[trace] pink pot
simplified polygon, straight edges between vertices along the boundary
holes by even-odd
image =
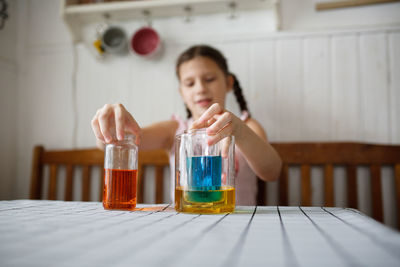
[[[160,38],[158,34],[153,28],[149,27],[143,27],[136,31],[132,37],[130,43],[130,47],[132,51],[141,56],[149,56],[153,54],[159,49],[160,45]]]

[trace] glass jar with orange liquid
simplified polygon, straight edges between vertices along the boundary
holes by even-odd
[[[135,136],[130,134],[126,134],[124,140],[113,143],[107,144],[105,148],[104,172],[103,207],[110,210],[114,209],[123,210],[132,210],[136,207],[137,183],[138,148],[135,144]]]
[[[204,128],[197,130],[190,130],[176,136],[175,143],[175,208],[177,212],[198,213],[208,214],[233,212],[235,207],[235,192],[234,181],[235,177],[234,142],[234,136],[228,136],[210,147],[207,143],[208,137]]]

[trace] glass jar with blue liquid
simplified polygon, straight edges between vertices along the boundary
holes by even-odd
[[[208,146],[207,141],[208,137],[205,129],[199,129],[197,130],[189,130],[180,135],[176,135],[175,146],[175,209],[180,212],[197,213],[222,213],[233,212],[235,207],[235,192],[234,181],[235,177],[234,142],[234,136],[229,136],[223,139],[214,145]]]

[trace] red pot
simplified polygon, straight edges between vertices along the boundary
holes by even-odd
[[[160,38],[158,34],[153,28],[149,27],[143,27],[135,32],[131,39],[130,46],[131,50],[135,52],[137,54],[141,56],[148,56],[153,54],[159,49],[160,45]]]

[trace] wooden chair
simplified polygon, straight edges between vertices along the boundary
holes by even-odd
[[[47,194],[44,199],[55,200],[58,186],[58,171],[61,166],[66,166],[66,175],[64,195],[64,200],[68,201],[72,201],[75,168],[82,167],[82,184],[81,201],[90,201],[91,183],[91,172],[93,167],[98,167],[101,171],[100,178],[99,198],[101,201],[102,197],[104,178],[104,152],[98,149],[55,150],[45,150],[43,146],[35,146],[33,154],[30,195],[31,199],[42,199],[42,192],[44,176],[44,167],[49,165],[49,180]],[[158,150],[156,151],[139,151],[138,172],[138,203],[143,203],[144,175],[145,169],[150,166],[155,166],[156,170],[156,179],[155,186],[156,198],[156,203],[163,203],[163,168],[169,165],[168,157],[165,151]]]
[[[398,227],[400,230],[400,146],[353,143],[272,143],[274,147],[282,157],[283,165],[279,185],[278,205],[288,205],[288,187],[290,179],[288,170],[290,166],[300,166],[301,172],[301,206],[311,206],[311,166],[324,166],[324,206],[334,206],[334,180],[333,171],[335,166],[345,166],[347,171],[347,183],[348,207],[358,209],[357,172],[357,166],[369,166],[371,177],[372,216],[379,221],[383,221],[383,212],[381,182],[381,176],[380,172],[381,166],[388,165],[393,166],[395,175]],[[60,165],[66,166],[66,179],[64,199],[68,201],[72,199],[74,169],[77,165],[82,167],[82,201],[89,201],[90,191],[90,179],[92,166],[98,166],[103,170],[103,161],[104,155],[103,151],[96,149],[72,150],[58,151],[54,150],[46,151],[43,147],[39,146],[34,148],[30,199],[38,199],[42,197],[43,177],[43,165],[49,165],[50,176],[47,199],[56,199],[57,177],[57,172]],[[165,151],[157,151],[140,151],[139,157],[138,194],[138,203],[142,203],[144,198],[144,174],[147,167],[155,166],[155,181],[156,203],[163,203],[163,169],[169,165],[168,157]],[[260,180],[259,184],[258,205],[266,205],[266,184]],[[100,178],[99,199],[102,199],[103,171]]]
[[[341,143],[273,143],[272,145],[280,155],[283,161],[283,165],[279,185],[279,194],[278,205],[288,205],[288,185],[290,178],[288,175],[288,168],[291,166],[300,166],[301,174],[301,206],[311,206],[311,183],[310,170],[311,166],[323,166],[324,170],[324,205],[329,207],[334,206],[334,180],[333,171],[335,166],[345,166],[347,177],[347,189],[348,207],[354,208],[358,209],[357,172],[357,166],[368,166],[370,171],[371,183],[372,217],[379,221],[383,222],[382,188],[381,190],[381,167],[385,165],[393,166],[395,176],[398,228],[400,228],[400,146],[343,142]],[[266,195],[265,182],[259,181],[259,189],[258,202],[265,205]]]

